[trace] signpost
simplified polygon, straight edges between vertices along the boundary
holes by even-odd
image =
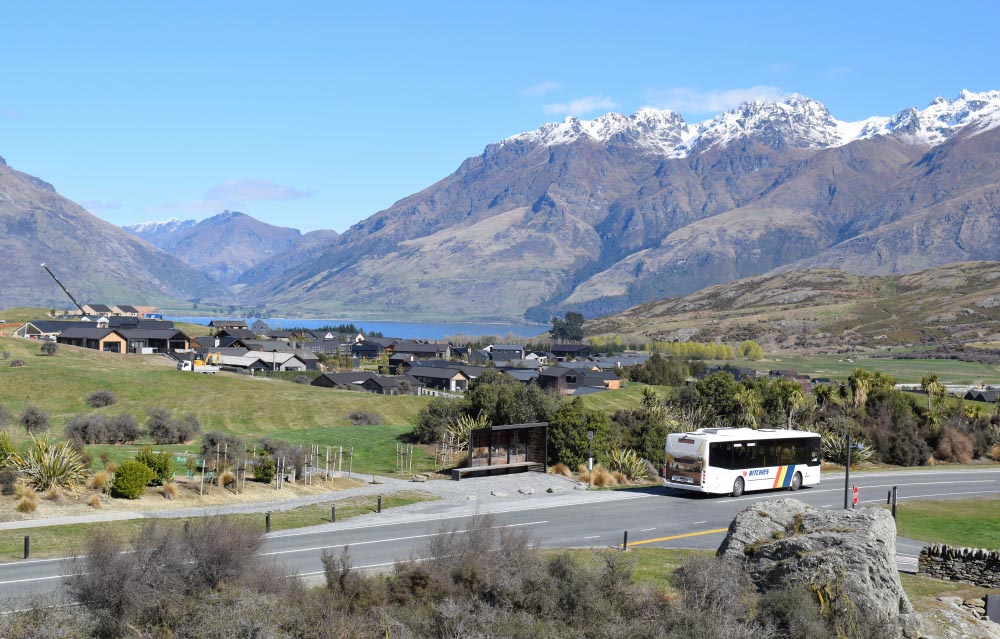
[[[589,429],[587,433],[589,449],[588,466],[588,470],[589,488],[592,488],[593,484],[593,462],[592,443],[594,435],[594,431]]]
[[[852,508],[857,507],[859,500],[859,488],[856,484],[853,488],[852,504]]]

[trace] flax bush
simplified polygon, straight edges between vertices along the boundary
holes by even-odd
[[[44,491],[56,486],[72,490],[86,479],[86,469],[79,454],[68,442],[52,443],[45,437],[36,440],[32,435],[33,445],[23,452],[14,452],[9,459],[9,463],[22,478],[37,490]]]

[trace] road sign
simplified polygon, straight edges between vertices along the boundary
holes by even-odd
[[[853,506],[857,506],[857,505],[859,501],[859,487],[854,485],[853,489],[853,493],[852,500]]]

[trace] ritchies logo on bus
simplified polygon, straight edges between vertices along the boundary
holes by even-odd
[[[756,469],[742,472],[744,476],[757,477],[767,476],[769,473],[769,469]]]

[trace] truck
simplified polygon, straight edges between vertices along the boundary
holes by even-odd
[[[190,371],[210,374],[214,374],[220,370],[219,364],[221,360],[221,353],[209,353],[203,358],[196,358],[192,360],[180,360],[177,364],[177,369],[183,371]]]

